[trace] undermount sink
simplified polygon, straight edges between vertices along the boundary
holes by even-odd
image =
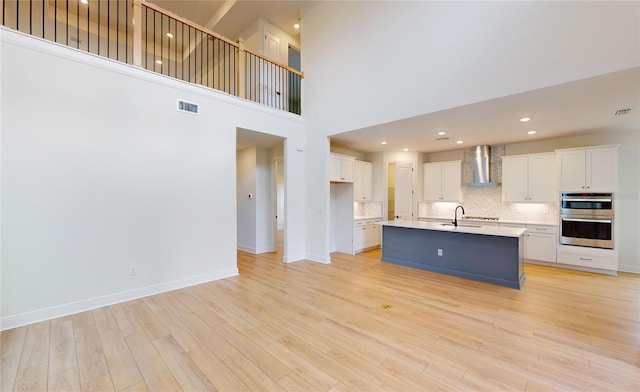
[[[478,225],[473,225],[461,224],[456,225],[459,227],[465,227],[478,228],[482,226]],[[455,227],[455,225],[451,223],[444,223],[440,225],[443,226],[448,226]]]

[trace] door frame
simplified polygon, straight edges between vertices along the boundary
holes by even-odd
[[[416,171],[417,162],[413,161],[392,161],[384,160],[384,195],[383,206],[384,216],[388,217],[389,206],[388,195],[388,168],[390,163],[411,163],[413,168],[412,173],[412,180],[413,190],[411,206],[412,216],[412,220],[416,220],[416,181],[416,177],[417,169]]]

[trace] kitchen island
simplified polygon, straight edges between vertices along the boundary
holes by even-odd
[[[525,281],[523,265],[523,242],[526,229],[522,228],[487,226],[476,224],[459,223],[457,227],[451,224],[405,220],[383,221],[382,261],[444,274],[520,289]]]

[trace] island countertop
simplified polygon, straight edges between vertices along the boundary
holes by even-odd
[[[384,226],[408,228],[428,230],[438,231],[453,232],[494,236],[507,237],[522,237],[526,231],[526,228],[505,227],[493,226],[484,226],[480,223],[474,222],[463,222],[459,221],[457,227],[452,224],[446,224],[435,222],[431,222],[407,220],[396,220],[392,221],[384,221],[380,223]]]

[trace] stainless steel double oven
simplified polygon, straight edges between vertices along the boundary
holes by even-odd
[[[562,193],[560,211],[560,244],[609,249],[614,249],[614,195],[610,193]]]

